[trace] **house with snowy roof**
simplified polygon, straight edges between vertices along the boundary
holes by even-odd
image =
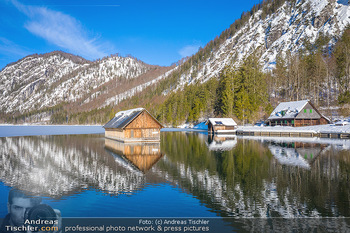
[[[208,124],[208,133],[210,134],[215,133],[235,133],[237,128],[237,123],[231,118],[209,118],[206,123],[207,126]]]
[[[237,138],[235,134],[208,134],[208,140],[206,143],[210,151],[229,151],[233,149],[236,146],[237,142]]]
[[[271,126],[275,126],[279,125],[284,126],[293,126],[297,127],[302,126],[317,125],[328,124],[330,123],[329,119],[322,115],[316,108],[309,100],[302,100],[300,101],[282,102],[275,108],[267,120],[266,123]]]
[[[308,169],[310,169],[310,166],[328,145],[326,144],[307,143],[301,142],[287,142],[289,141],[279,142],[273,141],[268,147],[273,155],[278,161],[281,164],[292,166],[296,166]]]
[[[156,120],[146,109],[142,108],[137,108],[116,113],[115,117],[103,126],[105,129],[105,137],[111,139],[117,140],[123,142],[156,142],[160,141],[160,130],[164,126]]]

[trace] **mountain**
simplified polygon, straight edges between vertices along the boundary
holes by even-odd
[[[49,53],[40,55],[31,55],[7,66],[0,72],[0,101],[1,111],[8,114],[17,112],[21,113],[48,108],[64,103],[68,103],[81,111],[84,110],[90,110],[98,101],[99,107],[106,105],[112,102],[110,95],[114,94],[119,96],[119,100],[125,98],[129,92],[123,93],[137,86],[147,86],[149,82],[158,77],[169,69],[167,68],[150,65],[131,57],[111,56],[92,62],[76,56],[59,51]],[[113,101],[118,101],[115,95]]]
[[[333,46],[339,38],[346,27],[350,22],[350,8],[347,0],[294,0],[290,1],[278,0],[273,1],[269,0],[255,6],[249,11],[243,13],[241,18],[234,23],[218,37],[199,50],[188,62],[191,63],[186,71],[182,73],[179,81],[180,87],[187,83],[194,83],[198,80],[204,82],[213,77],[217,77],[224,67],[227,65],[239,66],[244,58],[253,53],[258,54],[261,63],[266,72],[275,68],[276,60],[277,56],[288,52],[292,54],[306,48],[306,43],[311,44],[315,42],[318,37],[323,36],[329,40],[327,41],[329,48]]]
[[[213,79],[218,79],[225,66],[239,67],[244,59],[251,54],[255,54],[262,66],[264,73],[268,73],[276,68],[276,60],[279,56],[286,57],[300,52],[315,44],[319,38],[324,38],[325,46],[331,50],[340,38],[343,32],[350,21],[350,10],[348,1],[342,0],[268,0],[254,6],[249,12],[243,12],[241,18],[237,20],[227,29],[192,56],[184,59],[171,67],[164,67],[149,65],[135,58],[115,55],[92,62],[76,56],[62,52],[56,52],[40,55],[32,55],[6,66],[0,73],[0,117],[5,121],[16,121],[21,118],[20,122],[26,121],[29,116],[37,116],[28,121],[50,121],[55,113],[60,112],[61,123],[70,117],[80,118],[75,123],[103,122],[118,109],[133,107],[139,105],[148,105],[153,113],[164,115],[164,110],[159,110],[159,106],[172,95],[182,90],[188,85],[199,85]],[[91,116],[96,114],[97,109],[104,116],[92,121]]]

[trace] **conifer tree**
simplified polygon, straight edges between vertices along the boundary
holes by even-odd
[[[334,53],[335,58],[336,62],[336,75],[337,81],[339,84],[340,89],[340,93],[338,99],[339,103],[343,104],[344,103],[350,103],[350,28],[348,27],[344,32],[340,40],[337,44]]]

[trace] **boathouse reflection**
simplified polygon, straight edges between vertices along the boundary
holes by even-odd
[[[229,135],[221,134],[223,135],[208,134],[208,141],[207,145],[210,151],[229,151],[233,149],[237,143],[237,139],[236,135]]]
[[[280,164],[302,167],[303,168],[310,169],[310,166],[328,145],[324,144],[309,143],[299,142],[271,142],[268,147],[273,155],[278,160]]]
[[[105,149],[109,152],[116,158],[116,162],[120,163],[121,165],[125,165],[126,167],[134,169],[141,172],[145,173],[162,158],[163,154],[161,152],[160,147],[160,143],[125,143],[105,138]]]

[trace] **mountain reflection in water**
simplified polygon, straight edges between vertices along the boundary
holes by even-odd
[[[38,137],[0,138],[1,155],[0,172],[1,181],[11,186],[36,195],[48,196],[57,198],[79,192],[87,188],[95,188],[111,194],[128,193],[132,192],[141,187],[145,182],[143,176],[118,165],[112,157],[105,153],[103,146],[104,141],[97,136],[42,136]]]
[[[121,194],[134,194],[139,190],[145,190],[146,185],[169,184],[196,199],[211,211],[220,216],[249,217],[318,217],[322,216],[337,217],[341,216],[350,217],[350,152],[346,141],[337,140],[329,141],[295,141],[279,139],[268,139],[239,137],[215,138],[208,139],[208,135],[203,134],[176,132],[162,133],[161,144],[129,145],[106,139],[99,135],[80,135],[0,138],[0,179],[5,184],[31,193],[58,199],[82,192],[87,189],[95,189],[116,197]],[[165,207],[169,213],[170,205]],[[154,197],[150,194],[149,201]],[[133,198],[138,198],[136,194]]]
[[[238,138],[237,143],[232,150],[220,150],[210,151],[206,144],[206,137],[194,134],[166,133],[162,139],[162,151],[167,154],[166,160],[160,162],[157,168],[161,167],[160,172],[170,180],[202,200],[214,211],[218,212],[222,216],[251,217],[311,217],[328,216],[332,217],[343,216],[350,217],[350,189],[349,185],[350,171],[350,151],[341,149],[347,147],[347,141],[338,141],[333,145],[327,146],[328,142],[309,145],[303,142],[304,151],[299,152],[305,156],[304,152],[311,148],[315,150],[313,158],[305,161],[311,169],[305,169],[294,164],[282,163],[274,156],[269,147],[278,145],[268,141],[262,142],[250,139]]]

